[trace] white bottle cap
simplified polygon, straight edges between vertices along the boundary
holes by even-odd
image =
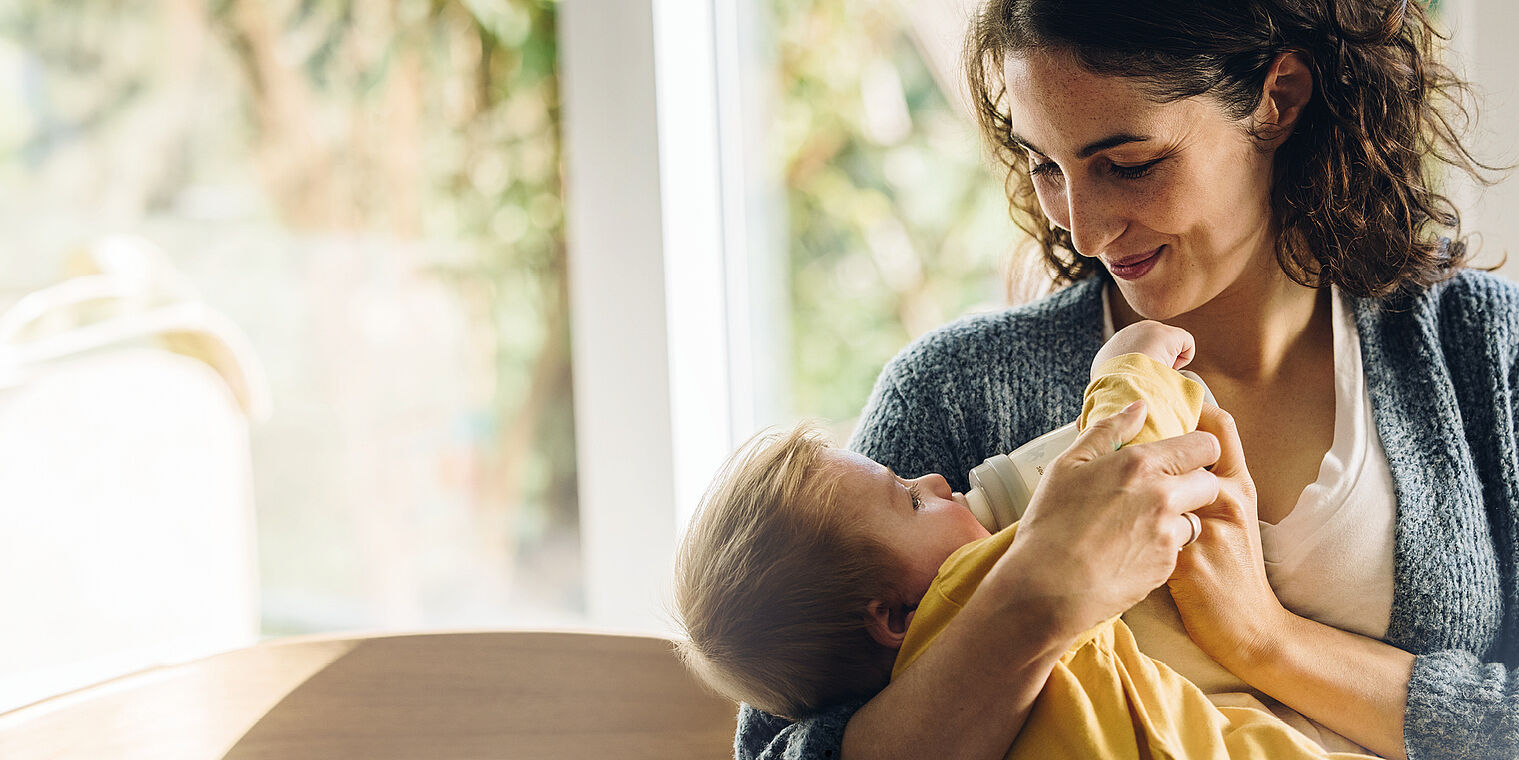
[[[980,487],[972,486],[965,494],[969,509],[978,520],[988,531],[997,532],[1002,526],[997,526],[997,521],[984,492]]]

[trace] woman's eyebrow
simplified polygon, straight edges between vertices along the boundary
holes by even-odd
[[[1138,142],[1147,142],[1151,138],[1127,133],[1119,133],[1090,143],[1077,152],[1078,159],[1085,159],[1101,151],[1124,144]],[[1010,133],[1010,139],[1025,149],[1042,156],[1049,155],[1015,133]]]

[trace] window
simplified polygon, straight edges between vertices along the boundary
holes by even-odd
[[[116,298],[100,308],[136,319],[164,304],[195,304],[235,325],[256,358],[244,369],[256,395],[266,382],[269,414],[247,426],[257,530],[257,618],[264,636],[330,630],[579,623],[583,618],[559,149],[556,6],[549,2],[303,2],[111,4],[23,0],[0,14],[0,214],[7,227],[1,307],[77,274],[154,283],[150,297]],[[160,467],[158,482],[186,482],[159,450],[145,447],[97,454],[131,458],[138,472]],[[91,354],[129,348],[179,356],[170,337],[150,332]],[[61,600],[89,577],[27,578]],[[173,563],[177,545],[168,540],[137,546],[138,555]],[[102,483],[120,510],[136,508],[123,484]],[[99,315],[74,310],[71,327],[89,327]],[[144,605],[158,604],[154,589],[140,587]],[[105,435],[80,419],[82,437]]]

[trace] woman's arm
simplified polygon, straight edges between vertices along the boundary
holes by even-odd
[[[1328,626],[1284,610],[1270,629],[1255,636],[1254,646],[1243,646],[1221,659],[1220,663],[1250,684],[1311,719],[1385,757],[1401,760],[1406,757],[1404,742],[1404,712],[1415,656],[1382,642]]]
[[[1197,433],[1113,451],[1139,431],[1145,420],[1143,404],[1136,403],[1122,413],[1091,424],[1071,448],[1050,465],[1020,525],[1018,539],[983,581],[967,605],[917,661],[851,718],[843,740],[846,760],[876,758],[1001,757],[1014,740],[1055,663],[1079,634],[1130,607],[1169,576],[1188,528],[1178,515],[1216,499],[1216,478],[1200,468],[1216,460],[1217,444],[1209,433]]]

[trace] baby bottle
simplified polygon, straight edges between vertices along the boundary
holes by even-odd
[[[1021,519],[1039,481],[1050,462],[1069,447],[1079,435],[1076,424],[1072,422],[1038,437],[1009,453],[993,455],[969,473],[970,488],[965,494],[970,510],[989,531],[995,532]],[[1205,402],[1215,403],[1213,396],[1195,373],[1183,369],[1182,374],[1203,385]]]

